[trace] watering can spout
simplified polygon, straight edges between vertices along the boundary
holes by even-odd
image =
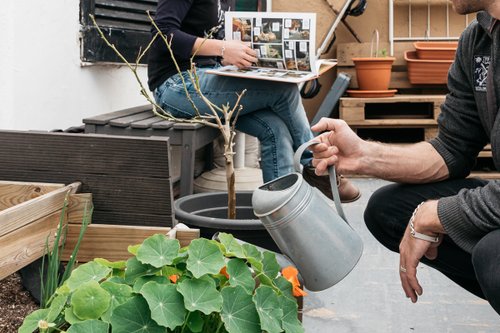
[[[363,249],[363,244],[361,239],[354,229],[348,223],[341,206],[335,179],[335,169],[329,168],[330,176],[335,202],[331,201],[317,189],[310,186],[302,177],[301,173],[295,172],[266,183],[254,191],[252,198],[252,204],[255,214],[261,221],[283,254],[290,259],[302,276],[306,289],[313,291],[319,291],[327,289],[342,280],[355,267],[361,256]],[[300,155],[312,143],[307,143],[298,148],[295,159],[300,159]]]

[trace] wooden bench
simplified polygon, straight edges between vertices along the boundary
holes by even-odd
[[[211,144],[220,134],[218,129],[199,124],[181,123],[175,123],[154,115],[150,105],[146,105],[103,114],[88,118],[83,119],[85,126],[85,133],[93,133],[111,135],[130,136],[147,137],[154,136],[169,137],[171,146],[181,146],[180,191],[180,196],[182,196],[193,193],[193,186],[195,166],[195,152],[201,148]]]
[[[172,185],[170,174],[169,138],[163,137],[145,138],[104,135],[19,131],[0,131],[0,180],[31,182],[44,182],[69,184],[79,181],[82,185],[81,192],[92,194],[94,208],[92,223],[98,224],[136,225],[170,227],[174,224]]]

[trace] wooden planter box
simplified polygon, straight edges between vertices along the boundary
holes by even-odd
[[[44,183],[0,181],[0,280],[24,267],[42,256],[46,253],[46,244],[52,249],[66,198],[68,201],[62,223],[67,227],[67,235],[63,253],[63,260],[68,260],[76,244],[85,214],[90,211],[92,204],[92,195],[88,193],[76,193],[81,184],[77,182],[68,185],[52,183]],[[79,262],[85,262],[97,257],[105,258],[111,261],[127,259],[130,255],[127,250],[128,246],[140,243],[146,238],[156,233],[168,233],[172,228],[166,227],[132,226],[101,224],[89,224],[76,257]],[[199,237],[199,229],[177,230],[176,235],[182,246],[188,245],[191,240]]]
[[[41,257],[46,251],[45,247],[47,242],[52,248],[54,240],[54,236],[60,220],[65,199],[71,197],[80,188],[80,183],[76,182],[69,185],[48,183],[37,183],[0,181],[0,280]],[[65,222],[68,218],[70,203],[64,217]]]

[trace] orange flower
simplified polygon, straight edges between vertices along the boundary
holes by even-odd
[[[175,284],[176,283],[178,279],[178,275],[173,274],[175,275],[170,275],[169,278],[170,281]]]
[[[292,292],[294,297],[306,296],[307,294],[305,291],[300,288],[300,283],[298,279],[298,271],[295,267],[291,266],[287,266],[289,267],[285,267],[282,271],[282,276],[289,281],[292,285]]]
[[[220,270],[220,274],[224,275],[228,280],[229,278],[229,274],[227,272],[226,266],[225,266]]]

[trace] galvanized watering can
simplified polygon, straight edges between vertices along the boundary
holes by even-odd
[[[362,254],[363,246],[361,238],[348,223],[342,208],[338,191],[335,170],[333,166],[329,167],[329,174],[334,200],[333,202],[317,189],[309,185],[302,177],[300,159],[305,149],[318,142],[308,142],[299,147],[294,157],[295,167],[297,171],[264,184],[254,191],[252,198],[252,202],[254,213],[261,221],[283,254],[287,256],[298,269],[307,289],[313,291],[320,291],[328,288],[339,282],[354,268]]]

